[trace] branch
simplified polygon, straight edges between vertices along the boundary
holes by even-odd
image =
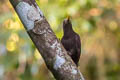
[[[58,80],[84,80],[84,77],[83,79],[82,75],[79,70],[71,59],[67,54],[66,50],[64,48],[61,44],[60,42],[56,37],[53,31],[52,31],[48,22],[45,18],[42,12],[36,3],[35,0],[10,0],[10,1],[17,13],[19,17],[27,31],[33,42],[37,48],[38,50],[41,54],[49,70],[53,73],[54,77]]]

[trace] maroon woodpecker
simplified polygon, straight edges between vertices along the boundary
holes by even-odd
[[[68,54],[72,59],[77,66],[78,66],[79,58],[80,60],[81,49],[81,45],[80,36],[75,32],[74,31],[72,28],[72,25],[69,17],[63,21],[63,30],[64,34],[61,41],[62,44],[68,53]]]

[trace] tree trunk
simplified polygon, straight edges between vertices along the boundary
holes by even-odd
[[[53,74],[56,79],[57,80],[84,80],[83,76],[82,75],[79,70],[71,59],[67,54],[66,50],[64,48],[61,44],[60,42],[56,37],[53,31],[52,31],[48,22],[45,18],[42,12],[36,3],[35,0],[10,0],[10,1],[17,13],[19,17],[27,31],[33,42],[41,54],[48,68]]]

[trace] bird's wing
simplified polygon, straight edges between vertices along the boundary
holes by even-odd
[[[76,35],[75,40],[76,38],[76,46],[77,52],[77,56],[80,57],[81,53],[81,43],[79,35]],[[78,59],[79,59],[79,58],[78,57]]]

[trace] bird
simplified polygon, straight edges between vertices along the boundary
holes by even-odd
[[[80,60],[81,50],[81,43],[80,36],[73,30],[72,25],[70,18],[69,16],[68,18],[64,19],[63,24],[63,36],[61,40],[61,42],[63,46],[67,52],[67,53],[72,59],[76,65],[77,66],[78,66],[79,58]]]

